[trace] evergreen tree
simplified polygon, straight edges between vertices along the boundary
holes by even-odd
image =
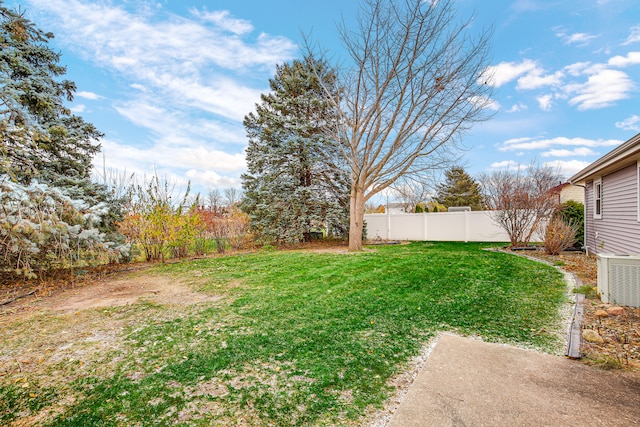
[[[129,247],[120,244],[123,237],[115,231],[115,222],[123,217],[123,200],[115,200],[106,187],[91,180],[91,161],[100,148],[96,141],[103,136],[93,125],[72,114],[65,103],[73,100],[76,87],[72,81],[62,79],[67,69],[59,64],[61,55],[47,45],[54,35],[42,31],[24,17],[22,12],[7,9],[0,0],[0,194],[3,208],[0,215],[0,274],[33,276],[37,270],[39,276],[53,269],[113,261],[126,256]]]
[[[50,33],[46,33],[24,17],[23,12],[5,8],[0,0],[0,96],[0,175],[8,175],[13,181],[28,185],[34,180],[63,190],[72,198],[82,200],[90,205],[105,203],[111,208],[100,225],[101,230],[107,231],[115,229],[115,222],[123,217],[123,200],[114,200],[105,186],[91,181],[92,158],[101,150],[97,140],[103,136],[92,124],[85,122],[83,118],[72,114],[65,102],[72,101],[76,87],[74,82],[63,79],[67,67],[59,65],[61,54],[54,51],[47,44],[54,36]]]
[[[13,180],[28,184],[33,178],[63,187],[86,186],[90,175],[91,161],[100,148],[95,141],[103,135],[91,124],[87,123],[80,117],[73,115],[65,105],[65,101],[72,101],[76,86],[72,81],[59,80],[65,73],[67,69],[59,64],[61,55],[50,48],[47,43],[54,35],[41,31],[21,13],[4,7],[0,2],[0,174],[8,174]]]
[[[270,80],[270,93],[261,95],[261,103],[256,105],[256,112],[248,114],[243,122],[249,138],[247,157],[248,172],[242,176],[244,193],[243,208],[251,216],[253,228],[264,241],[290,244],[309,239],[314,229],[327,228],[331,234],[339,235],[345,232],[348,224],[348,177],[341,164],[340,148],[336,142],[326,139],[326,128],[336,125],[337,116],[335,110],[326,98],[324,91],[328,91],[335,97],[339,96],[335,72],[324,63],[315,61],[312,57],[277,66],[275,77]]]
[[[436,187],[437,196],[435,199],[438,203],[447,207],[470,206],[472,210],[482,210],[484,207],[483,197],[479,185],[471,176],[466,173],[462,167],[453,167],[445,173],[445,182]]]

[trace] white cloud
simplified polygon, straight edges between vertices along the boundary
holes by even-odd
[[[186,186],[186,177],[192,182],[192,188],[202,191],[213,186],[239,186],[239,176],[246,168],[246,160],[242,147],[245,141],[243,129],[204,118],[191,117],[187,120],[180,112],[167,110],[153,104],[138,100],[116,106],[117,111],[137,125],[149,129],[152,136],[152,143],[145,146],[133,146],[112,141],[103,142],[103,151],[107,165],[116,169],[134,172],[139,178],[155,170],[165,175],[182,187]],[[225,151],[212,147],[224,145]]]
[[[557,170],[566,177],[570,177],[582,170],[592,163],[587,161],[571,160],[565,161],[559,160],[554,161],[546,162],[543,165],[543,166],[552,168]]]
[[[583,74],[584,72],[592,67],[592,63],[590,62],[579,62],[564,67],[563,70],[567,72],[570,75],[577,77]]]
[[[599,37],[599,35],[594,35],[586,33],[575,33],[568,36],[565,40],[565,44],[577,44],[583,46],[588,44],[592,40]]]
[[[204,117],[188,116],[189,111],[170,110],[158,105],[146,98],[140,98],[133,101],[114,105],[116,111],[136,125],[150,130],[157,144],[176,145],[191,141],[192,142],[219,146],[224,145],[233,145],[238,146],[243,145],[246,141],[244,130],[239,124],[221,122]]]
[[[522,103],[517,103],[519,104],[515,104],[505,112],[509,113],[513,113],[518,112],[525,111],[528,109],[527,105],[526,105]]]
[[[244,153],[231,154],[211,149],[201,145],[192,147],[178,146],[162,146],[136,147],[110,140],[102,140],[102,153],[94,158],[94,165],[99,171],[103,168],[103,160],[108,170],[125,171],[129,174],[134,173],[138,180],[143,180],[155,172],[162,177],[166,177],[169,182],[180,187],[186,187],[188,178],[191,182],[193,188],[201,189],[216,186],[238,186],[240,173],[246,169],[246,162]]]
[[[552,107],[552,103],[553,95],[548,94],[546,95],[542,95],[535,98],[538,102],[540,109],[544,111],[550,111]]]
[[[123,94],[111,104],[119,114],[136,126],[149,131],[145,140],[128,143],[110,140],[101,141],[107,166],[136,173],[140,177],[158,170],[183,187],[190,178],[195,187],[213,185],[238,186],[240,174],[247,168],[243,149],[246,144],[246,137],[242,122],[243,116],[253,110],[277,64],[292,60],[298,52],[298,46],[288,38],[255,32],[252,23],[234,17],[227,11],[190,10],[191,15],[183,17],[172,14],[163,8],[163,2],[98,2],[87,0],[29,0],[32,9],[43,13],[42,25],[57,34],[57,42],[124,83],[124,90],[113,92]],[[98,95],[90,92],[79,92],[78,96],[88,99],[98,99]],[[96,156],[96,165],[101,167],[103,156]]]
[[[506,161],[495,162],[490,165],[490,168],[495,169],[500,169],[517,170],[523,168],[522,163],[511,160],[504,160]]]
[[[623,67],[634,64],[640,64],[640,52],[630,52],[625,56],[614,56],[606,64],[600,63],[580,62],[565,66],[561,70],[549,73],[534,61],[526,59],[519,63],[511,62],[504,62],[486,69],[487,83],[498,87],[517,79],[516,90],[532,90],[548,87],[553,93],[540,94],[535,97],[542,111],[551,111],[552,101],[568,99],[569,105],[577,106],[578,110],[585,110],[602,108],[610,106],[621,100],[629,98],[635,86],[630,77],[623,71],[611,69],[611,67]],[[564,82],[569,77],[572,81]]]
[[[589,76],[587,82],[570,84],[564,87],[566,93],[570,96],[569,105],[577,105],[579,110],[585,110],[602,108],[612,105],[617,101],[628,98],[630,92],[634,89],[634,85],[632,81],[626,73],[617,70],[603,69]]]
[[[509,62],[503,62],[497,65],[488,67],[485,73],[488,76],[487,83],[495,87],[499,87],[517,78],[522,75],[535,69],[537,66],[535,62],[531,60],[526,59],[519,63]]]
[[[485,108],[496,111],[499,111],[501,107],[499,103],[495,100],[491,98],[485,96],[479,97],[481,96],[474,96],[469,99],[470,102],[481,108]]]
[[[75,114],[77,114],[84,113],[86,110],[86,106],[82,104],[78,104],[71,107],[70,106],[70,111]]]
[[[550,74],[544,75],[544,70],[536,67],[536,68],[530,71],[518,79],[517,89],[524,89],[529,90],[547,86],[556,86],[561,84],[564,76],[564,72],[560,71]]]
[[[630,52],[625,56],[615,56],[609,59],[608,64],[612,66],[621,67],[625,67],[629,65],[633,65],[640,64],[640,52]]]
[[[507,140],[504,144],[519,144],[525,142],[531,141],[534,138],[526,137],[521,137],[519,138],[515,138]]]
[[[261,85],[266,81],[265,74],[271,72],[274,65],[293,58],[298,47],[288,39],[263,33],[251,38],[251,25],[247,22],[233,18],[226,12],[192,11],[195,16],[192,20],[171,15],[160,18],[152,12],[133,14],[123,8],[106,3],[97,3],[84,0],[31,0],[31,3],[57,17],[56,22],[50,23],[62,40],[98,66],[107,68],[130,80],[131,84],[153,91],[164,105],[193,103],[212,113],[239,121],[251,109],[260,91],[248,85],[258,77]]]
[[[238,35],[246,34],[254,30],[251,23],[245,20],[233,18],[228,11],[224,10],[211,12],[205,11],[200,11],[192,8],[191,13],[205,21],[207,21],[215,24],[220,28]]]
[[[142,92],[148,92],[148,90],[144,85],[136,83],[134,83],[129,86],[132,88],[138,90]]]
[[[497,65],[488,67],[483,75],[487,75],[486,83],[495,87],[499,87],[514,80],[517,80],[516,88],[519,90],[531,90],[546,86],[556,86],[561,84],[564,76],[564,71],[559,71],[549,74],[534,61],[529,59],[525,59],[519,63],[511,62],[503,62]]]
[[[568,34],[565,29],[559,27],[554,30],[556,30],[556,36],[562,39],[565,45],[573,45],[584,46],[588,45],[590,41],[600,36],[587,33],[578,33]]]
[[[219,188],[241,187],[241,180],[238,178],[222,176],[211,170],[204,171],[192,170],[185,172],[190,181],[200,184],[201,187],[210,189],[215,188]]]
[[[632,44],[633,43],[640,42],[640,25],[637,25],[630,28],[630,34],[627,39],[623,44],[624,45]]]
[[[616,122],[615,125],[618,128],[631,131],[640,132],[640,116],[637,115],[633,115],[620,122]]]
[[[581,33],[575,33],[573,34],[568,34],[561,38],[564,40],[564,44],[575,44],[579,46],[584,46],[588,45],[590,41],[599,37],[593,34]]]
[[[586,156],[593,156],[599,154],[588,147],[580,147],[572,150],[562,149],[552,149],[541,154],[542,157],[557,157]]]
[[[601,139],[595,140],[583,138],[577,138],[558,137],[554,138],[546,139],[522,138],[519,138],[507,140],[497,148],[501,151],[532,150],[539,150],[554,147],[576,146],[579,147],[607,147],[616,146],[622,143],[624,141],[610,139],[606,140]]]
[[[513,10],[519,13],[530,12],[541,10],[545,8],[546,4],[547,3],[534,0],[517,0],[510,6]]]
[[[103,97],[99,95],[92,92],[86,91],[79,91],[75,93],[76,96],[87,99],[91,100],[95,100],[102,99]]]
[[[605,63],[580,62],[572,64],[563,68],[566,73],[575,78],[573,82],[565,84],[560,91],[555,94],[556,98],[569,99],[569,105],[577,105],[579,110],[585,110],[602,108],[610,106],[621,100],[629,98],[636,87],[632,79],[623,71],[611,69],[611,67],[625,67],[629,65],[640,64],[640,52],[630,52],[625,56],[614,56]],[[577,79],[583,76],[587,76],[587,80],[581,82]]]
[[[176,170],[176,165],[180,165],[178,169],[185,170],[195,169],[200,171],[211,170],[239,175],[246,167],[245,153],[230,154],[222,151],[212,150],[202,146],[190,147],[164,147],[160,150],[158,146],[144,147],[137,147],[106,140],[102,144],[106,163],[118,169],[136,170],[142,165],[148,165],[141,169],[148,172],[154,169],[148,166],[154,165],[169,170]],[[98,160],[102,161],[101,156],[97,156]]]

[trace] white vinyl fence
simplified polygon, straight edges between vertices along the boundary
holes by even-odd
[[[463,212],[412,213],[398,214],[365,214],[368,239],[428,241],[453,241],[476,242],[509,242],[509,237],[505,230],[494,222],[491,217],[491,211],[467,211]],[[539,237],[534,233],[533,242]]]

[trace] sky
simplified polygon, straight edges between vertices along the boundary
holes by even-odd
[[[301,57],[305,36],[326,51],[332,61],[343,64],[348,59],[336,29],[341,21],[354,29],[359,5],[357,0],[155,0],[5,0],[5,6],[21,8],[38,27],[55,35],[50,45],[62,54],[61,63],[67,67],[67,78],[75,82],[78,90],[70,108],[105,134],[95,164],[98,171],[135,173],[139,179],[156,174],[181,187],[190,182],[193,191],[205,194],[210,190],[241,186],[241,174],[246,170],[245,150],[247,141],[242,121],[268,89],[268,81],[274,74],[276,66]],[[476,125],[463,136],[462,166],[473,176],[499,168],[513,168],[535,162],[556,167],[568,178],[640,131],[640,4],[635,0],[454,0],[461,19],[473,18],[471,34],[493,27],[490,69],[493,75],[492,120]]]

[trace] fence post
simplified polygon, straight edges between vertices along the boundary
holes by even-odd
[[[469,240],[469,222],[468,211],[463,211],[464,215],[464,229],[465,231],[464,236],[464,240],[466,244]]]
[[[391,240],[391,213],[387,211],[387,233],[386,240]]]
[[[428,239],[428,227],[427,212],[424,212],[423,210],[423,241],[427,241]]]

